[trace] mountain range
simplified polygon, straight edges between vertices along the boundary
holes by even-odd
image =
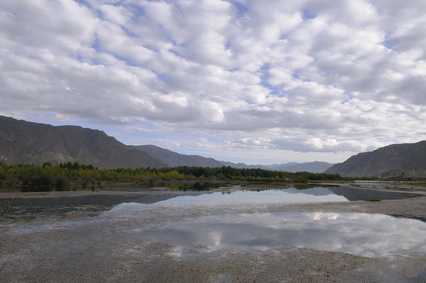
[[[295,172],[300,171],[305,171],[319,173],[323,172],[332,165],[321,162],[277,164],[273,165],[251,165],[221,161],[197,155],[185,155],[153,145],[144,145],[138,146],[126,145],[102,131],[74,126],[55,126],[19,120],[10,117],[0,116],[0,162],[11,164],[41,164],[47,162],[55,163],[74,162],[93,165],[102,168],[126,168],[149,167],[155,168],[184,166],[205,167],[214,167],[229,166],[241,168],[259,168],[271,170]]]
[[[337,174],[348,177],[382,177],[386,178],[393,177],[426,177],[426,141],[416,142],[418,143],[395,144],[386,146],[370,152],[366,152],[355,155],[351,157],[343,163],[337,164],[328,169],[325,173]]]
[[[189,166],[192,167],[219,167],[224,166],[224,162],[219,161],[212,158],[207,158],[202,156],[196,155],[190,155],[180,154],[170,150],[166,149],[153,145],[142,145],[140,146],[129,146],[143,152],[147,155],[153,158],[158,160],[162,163],[169,167]]]
[[[184,166],[203,167],[213,167],[230,166],[240,168],[259,168],[278,171],[296,172],[307,171],[305,172],[338,174],[347,177],[426,177],[426,140],[417,143],[397,144],[391,145],[369,152],[360,153],[351,157],[344,162],[335,165],[323,162],[290,163],[267,165],[249,165],[242,163],[225,162],[197,155],[185,155],[154,145],[126,145],[102,131],[74,126],[55,126],[19,120],[10,117],[0,116],[0,162],[11,164],[41,164],[45,162],[57,163],[70,162],[76,162],[93,165],[102,168],[127,168],[150,167],[155,168]]]
[[[76,126],[54,126],[43,124],[28,122],[7,117],[0,116],[0,161],[9,164],[40,164],[46,162],[78,162],[104,168],[123,167],[134,168],[143,166],[146,167],[161,167],[167,165],[160,161],[141,151],[125,145],[101,131],[97,130],[88,129]]]
[[[322,173],[326,171],[331,167],[333,166],[333,164],[325,162],[315,161],[313,162],[309,162],[299,163],[293,162],[282,164],[275,164],[266,166],[262,166],[266,169],[278,171],[293,172],[303,172]]]

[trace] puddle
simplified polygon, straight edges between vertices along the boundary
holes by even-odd
[[[399,218],[378,214],[343,213],[258,213],[256,214],[232,214],[216,216],[206,216],[178,222],[166,225],[158,229],[144,232],[141,236],[156,241],[165,242],[173,246],[174,256],[183,256],[185,252],[196,248],[201,251],[208,252],[224,249],[263,250],[282,248],[303,248],[322,251],[340,252],[358,256],[371,257],[420,256],[426,255],[426,223],[416,220]]]

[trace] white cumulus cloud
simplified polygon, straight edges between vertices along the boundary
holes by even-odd
[[[132,137],[131,142],[138,143],[176,138],[175,144],[187,145],[181,150],[190,151],[201,138],[204,152],[226,160],[236,151],[244,161],[244,154],[254,149],[267,151],[271,162],[286,161],[307,153],[335,162],[354,153],[390,143],[414,141],[425,138],[426,80],[426,2],[418,0],[409,1],[387,0],[370,1],[364,0],[276,0],[266,3],[262,0],[126,0],[122,1],[74,0],[6,0],[0,2],[0,113],[29,118],[52,114],[61,121],[69,117],[99,122],[107,129],[116,122],[125,123],[130,129],[140,129],[140,137]]]

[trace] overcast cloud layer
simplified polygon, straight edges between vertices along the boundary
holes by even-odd
[[[391,143],[407,142],[425,139],[426,101],[426,0],[374,0],[310,0],[265,1],[261,0],[177,0],[171,1],[113,0],[2,0],[0,4],[0,113],[22,118],[47,121],[58,124],[84,121],[85,125],[101,127],[128,143],[155,143],[185,152],[201,152],[221,159],[262,163],[320,159],[338,162],[351,154]]]

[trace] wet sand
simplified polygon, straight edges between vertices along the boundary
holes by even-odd
[[[125,194],[121,193],[107,194],[95,201],[103,200],[99,206],[93,204],[93,194],[61,197],[57,195],[47,200],[54,204],[52,210],[37,214],[34,218],[23,222],[9,219],[0,223],[0,282],[426,282],[426,257],[422,256],[383,258],[371,258],[333,252],[291,248],[283,248],[265,251],[230,249],[206,252],[196,246],[183,257],[175,247],[168,244],[143,238],[143,230],[194,217],[239,213],[298,212],[338,212],[377,213],[426,220],[426,197],[374,202],[358,201],[354,202],[294,205],[280,205],[184,209],[177,208],[147,212],[143,211],[141,215],[133,217],[124,215],[113,219],[103,212],[126,197],[128,201],[138,201],[148,203],[173,197],[175,193],[165,192],[154,192],[146,194]],[[71,207],[76,200],[69,202],[74,197],[83,198],[78,200],[79,206],[94,205],[90,213],[85,210],[71,210],[66,213],[53,213],[67,202]],[[14,201],[21,201],[20,206],[29,207],[35,198],[20,198],[15,196]],[[39,198],[47,202],[44,196]],[[11,198],[2,198],[9,202]],[[2,217],[9,215],[5,212]],[[0,201],[0,205],[7,203]]]

